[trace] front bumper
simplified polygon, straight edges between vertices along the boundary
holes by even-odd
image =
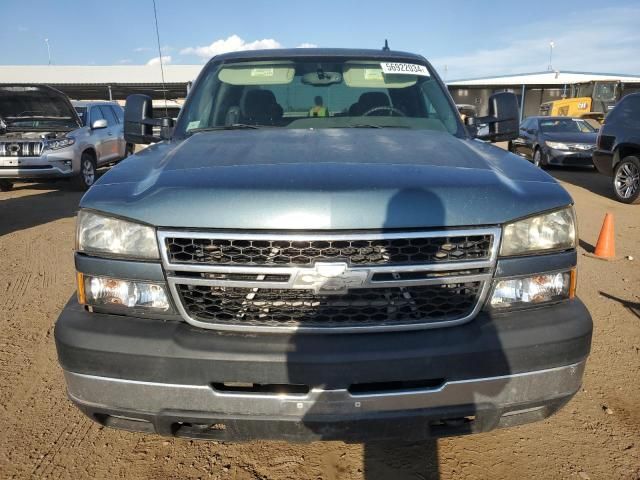
[[[75,155],[75,150],[71,148],[58,151],[46,153],[39,157],[0,157],[0,178],[9,179],[35,179],[58,178],[71,177],[74,173],[74,165],[76,174],[79,168],[79,162],[74,161]]]
[[[548,417],[571,398],[580,388],[586,361],[566,366],[505,376],[446,382],[437,388],[409,390],[374,394],[354,395],[346,389],[328,390],[317,388],[304,395],[262,395],[219,392],[207,385],[190,385],[143,382],[65,372],[70,399],[88,416],[108,426],[166,435],[227,440],[250,440],[255,438],[282,439],[295,441],[330,440],[359,441],[400,437],[414,439],[479,432],[507,426],[512,426]]]
[[[592,158],[592,151],[574,151],[558,150],[547,148],[545,154],[549,165],[564,166],[594,167],[594,164]]]
[[[477,432],[547,418],[578,391],[591,340],[592,322],[581,301],[573,301],[514,314],[491,315],[483,312],[470,323],[454,327],[420,331],[333,335],[286,335],[226,333],[195,328],[186,323],[87,313],[72,300],[62,313],[54,330],[59,359],[64,370],[70,398],[91,418],[107,426],[186,437],[237,440],[261,438],[301,441],[337,439],[351,441],[393,438],[415,439]],[[228,391],[217,386],[228,382],[267,385],[308,385],[308,392],[283,394]]]

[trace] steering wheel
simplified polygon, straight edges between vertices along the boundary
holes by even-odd
[[[368,116],[372,114],[373,113],[380,111],[389,111],[392,113],[397,113],[399,116],[406,117],[406,114],[397,108],[396,107],[388,106],[377,106],[379,107],[374,107],[363,113],[362,116]]]

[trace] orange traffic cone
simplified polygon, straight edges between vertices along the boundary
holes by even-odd
[[[615,257],[614,219],[613,214],[606,213],[596,246],[594,254],[597,257],[608,259]]]

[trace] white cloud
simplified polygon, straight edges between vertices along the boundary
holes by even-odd
[[[151,48],[149,47],[137,47],[133,49],[133,51],[138,53],[143,52],[147,52],[151,51]]]
[[[549,42],[554,41],[553,62],[553,70],[566,70],[614,73],[630,73],[637,74],[640,70],[640,57],[637,52],[640,41],[640,7],[624,7],[589,10],[544,21],[534,22],[524,26],[520,25],[504,31],[503,37],[508,41],[503,46],[480,48],[465,54],[431,58],[434,67],[444,76],[447,65],[447,80],[513,73],[522,73],[546,70],[549,62]]]
[[[266,49],[281,48],[282,46],[279,42],[274,39],[268,39],[256,40],[252,42],[247,42],[237,35],[234,34],[225,39],[220,39],[215,41],[209,45],[203,46],[184,48],[179,53],[183,55],[195,55],[207,59],[219,54],[235,51]]]
[[[318,46],[317,44],[305,42],[297,46],[296,48],[317,48]]]
[[[158,65],[160,62],[160,57],[154,57],[149,60],[146,64],[147,65]],[[164,56],[163,54],[162,58],[162,62],[165,64],[171,63],[173,57],[169,56]]]
[[[127,64],[131,64],[133,59],[125,58],[117,61],[117,63],[123,65]]]

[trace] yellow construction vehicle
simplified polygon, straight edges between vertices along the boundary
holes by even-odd
[[[636,83],[623,83],[618,80],[604,80],[572,84],[570,97],[543,103],[540,107],[540,115],[577,117],[596,120],[601,124],[607,114],[622,96],[640,90],[640,85]]]

